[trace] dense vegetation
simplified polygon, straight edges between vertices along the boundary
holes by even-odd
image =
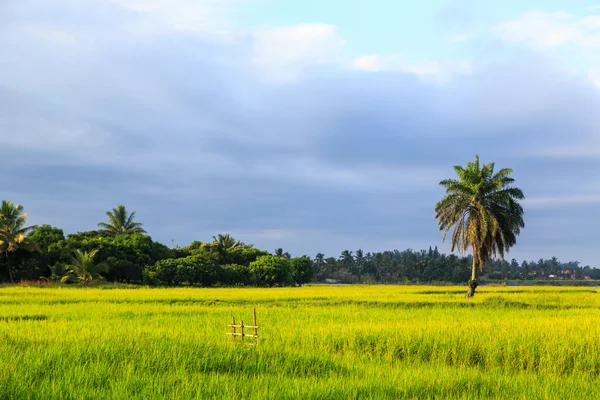
[[[64,287],[40,288],[0,287],[0,398],[7,399],[213,399],[431,399],[600,399],[600,323],[600,296],[596,288],[514,288],[480,287],[476,298],[465,300],[463,287],[385,286],[350,286],[259,289],[249,288],[168,288],[107,289]],[[237,344],[225,335],[231,316],[251,321],[253,306],[257,309],[260,340],[257,347]]]
[[[240,285],[267,286],[301,284],[313,281],[323,282],[331,280],[346,283],[453,282],[458,283],[467,281],[471,275],[472,256],[441,255],[436,247],[420,251],[407,250],[401,251],[369,252],[344,250],[339,257],[326,257],[322,252],[313,257],[293,257],[282,249],[276,249],[272,254],[236,240],[227,234],[217,236],[206,242],[195,241],[184,247],[170,248],[153,240],[140,230],[142,225],[135,222],[123,207],[117,207],[108,215],[111,226],[105,230],[83,232],[65,235],[61,229],[47,225],[27,227],[22,207],[4,201],[2,205],[4,226],[0,231],[0,280],[7,282],[12,278],[16,281],[33,281],[42,279],[60,282],[87,282],[100,277],[109,282],[142,283],[153,285],[174,285],[223,286]],[[577,262],[562,263],[554,259],[532,262],[489,260],[483,267],[483,278],[518,280],[563,279],[600,279],[600,270],[580,266]],[[10,236],[12,241],[2,241],[1,235]]]

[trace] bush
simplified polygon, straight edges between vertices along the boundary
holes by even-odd
[[[250,264],[249,269],[251,279],[253,284],[260,286],[289,285],[293,283],[290,261],[286,258],[267,255],[260,257],[255,261]]]
[[[217,282],[222,275],[220,266],[206,254],[197,254],[195,255],[182,258],[160,260],[151,266],[147,266],[144,271],[144,281],[149,284],[154,285],[178,285],[182,284],[193,285],[210,286]]]
[[[227,264],[222,266],[221,276],[220,280],[221,284],[230,286],[235,285],[246,285],[251,284],[251,281],[249,267],[245,265],[233,264]]]

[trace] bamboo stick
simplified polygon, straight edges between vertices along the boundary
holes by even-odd
[[[254,307],[253,309],[253,321],[254,327],[253,325],[254,333],[254,340],[256,341],[258,337],[258,329],[256,313],[256,309]]]

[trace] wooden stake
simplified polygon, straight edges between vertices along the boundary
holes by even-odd
[[[236,317],[232,316],[232,336],[235,341],[236,332],[235,323],[235,318]]]
[[[254,334],[254,341],[256,341],[258,337],[258,329],[256,313],[256,309],[254,307],[253,309],[253,316]]]
[[[240,321],[241,333],[241,341],[244,342],[244,324],[243,320]]]

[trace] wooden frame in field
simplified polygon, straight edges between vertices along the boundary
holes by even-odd
[[[232,316],[232,323],[226,326],[231,328],[231,332],[226,333],[227,335],[231,335],[234,340],[237,336],[241,338],[241,342],[244,343],[244,337],[251,337],[255,345],[258,339],[258,330],[259,326],[257,324],[256,310],[257,309],[253,308],[253,325],[248,326],[244,324],[243,320],[240,320],[240,324],[236,324],[235,320],[235,316]],[[254,333],[246,333],[244,329],[252,329]],[[240,328],[239,332],[235,331]]]

